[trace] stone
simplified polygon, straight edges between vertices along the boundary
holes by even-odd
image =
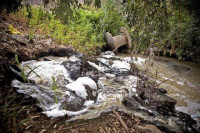
[[[162,94],[167,94],[167,90],[162,88],[159,88],[158,91]]]
[[[75,54],[75,51],[74,50],[70,48],[66,48],[66,46],[62,46],[62,45],[58,47],[56,47],[48,48],[48,51],[44,53],[47,55],[51,55],[61,57],[67,57],[65,56],[69,57]]]
[[[96,100],[97,96],[97,92],[95,90],[90,88],[89,86],[85,85],[84,85],[88,95],[87,100]]]
[[[169,96],[155,93],[152,94],[146,93],[145,92],[144,96],[147,101],[148,101],[148,106],[149,104],[150,108],[154,109],[161,113],[168,114],[170,112],[174,112],[176,103],[177,103],[177,101],[170,97]]]
[[[78,111],[82,109],[85,101],[83,98],[79,97],[78,98],[75,94],[71,93],[70,96],[67,96],[66,100],[63,101],[61,105],[61,108],[65,109],[69,111]]]
[[[11,35],[12,38],[16,40],[16,41],[22,45],[25,45],[26,46],[28,42],[28,40],[22,35],[12,34],[14,35]]]
[[[138,110],[141,108],[138,108],[142,105],[136,100],[135,95],[134,97],[126,96],[128,97],[124,97],[122,103],[128,110]]]
[[[74,80],[75,80],[81,76],[81,65],[82,65],[80,60],[73,61],[69,60],[65,61],[61,64],[63,65],[64,65],[64,66],[69,72],[70,73],[70,77]]]

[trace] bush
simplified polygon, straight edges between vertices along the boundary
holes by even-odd
[[[98,31],[100,30],[98,29],[97,28],[97,24],[98,26],[100,22],[100,18],[102,14],[102,12],[98,9],[87,7],[86,6],[82,8],[74,8],[73,11],[73,19],[70,20],[68,25],[67,40],[68,43],[73,45],[78,50],[87,54],[92,54],[97,47],[100,47],[104,44],[103,39],[101,34],[99,38],[99,34],[103,33]]]
[[[32,7],[31,11],[32,17],[30,18],[29,25],[32,27],[37,28],[41,30],[43,34],[52,36],[53,37],[59,42],[61,43],[73,45],[75,49],[84,53],[87,55],[90,55],[95,54],[95,50],[96,50],[102,47],[105,43],[104,38],[105,32],[109,32],[112,34],[116,34],[121,26],[125,26],[124,22],[120,16],[123,16],[117,10],[114,6],[113,2],[109,0],[105,6],[101,8],[98,8],[90,6],[84,5],[82,7],[78,7],[73,4],[72,6],[71,4],[70,10],[61,10],[56,7],[56,13],[54,8],[52,13],[45,11],[40,7],[36,8]],[[64,16],[64,18],[68,21],[57,19],[60,14],[64,13],[69,11],[71,12],[70,16]]]

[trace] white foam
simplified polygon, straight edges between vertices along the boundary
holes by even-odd
[[[55,104],[48,108],[50,109],[47,111],[42,112],[44,113],[49,117],[59,117],[63,116],[67,114],[67,111],[65,110],[60,110],[59,108],[61,104],[60,103],[56,104]]]
[[[124,57],[126,58],[122,58],[122,60],[127,62],[128,63],[135,63],[132,61],[135,61],[131,59],[133,58],[129,57]]]
[[[67,111],[67,113],[69,116],[73,116],[82,114],[89,111],[87,110],[89,109],[85,108],[79,111],[74,111],[76,112],[72,111]]]
[[[99,71],[102,72],[104,71],[104,68],[99,66],[92,62],[88,61],[87,60],[88,63]]]
[[[76,82],[83,85],[88,85],[91,89],[96,90],[97,90],[97,86],[95,82],[95,80],[94,82],[91,78],[85,77],[81,77],[77,79]]]
[[[89,106],[93,104],[95,102],[92,100],[88,100],[84,102],[84,106]]]
[[[67,114],[67,111],[65,110],[60,110],[57,108],[49,111],[43,112],[49,117],[54,117],[54,118],[63,116]]]
[[[84,86],[76,82],[73,82],[68,84],[67,83],[66,88],[72,91],[75,91],[75,94],[78,96],[84,98],[82,99],[86,99],[86,98],[88,95]]]
[[[22,63],[22,65],[25,69],[25,73],[27,73],[31,70],[26,67],[27,66],[28,66],[32,68],[33,69],[35,67],[39,67],[36,69],[34,69],[35,74],[33,72],[29,75],[28,79],[33,80],[34,80],[36,84],[41,82],[41,80],[42,79],[42,82],[46,83],[48,82],[52,83],[53,82],[52,79],[53,76],[56,80],[59,75],[66,77],[65,78],[65,79],[69,79],[69,74],[68,72],[62,64],[61,66],[61,62],[55,61],[39,61],[31,60],[33,61],[29,61],[25,63]],[[35,73],[36,73],[41,77],[41,79],[36,75]]]
[[[115,56],[109,55],[102,55],[103,58],[107,58],[108,59],[113,57]]]
[[[105,75],[110,78],[112,78],[116,76],[115,74],[106,73]]]
[[[178,81],[177,80],[177,84],[182,85],[183,87],[184,83],[185,82]]]
[[[141,65],[148,59],[146,59],[139,57],[126,57],[122,59],[128,63],[135,63],[137,65]]]
[[[88,111],[87,107],[79,111],[69,111],[61,109],[59,109],[60,105],[61,104],[55,104],[51,106],[50,109],[50,110],[42,112],[45,114],[49,117],[54,117],[52,118],[60,117],[66,115],[70,116],[79,115]],[[88,101],[88,103],[86,103],[86,107],[87,106],[91,105],[91,101]]]
[[[97,62],[98,61],[107,65],[109,65],[109,60],[102,58],[97,58]]]
[[[70,56],[69,59],[69,60],[73,62],[81,60],[79,59],[78,58],[74,56]]]
[[[134,88],[132,88],[132,92],[136,92],[137,90]]]
[[[115,57],[115,54],[111,51],[107,51],[103,53],[100,55],[104,58],[111,59],[109,58]]]
[[[130,70],[131,67],[129,63],[122,61],[117,60],[115,61],[114,61],[111,67],[114,69],[120,69],[120,71],[125,71]]]

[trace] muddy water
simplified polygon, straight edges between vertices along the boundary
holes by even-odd
[[[168,95],[172,97],[177,100],[177,102],[176,109],[191,115],[191,116],[195,118],[199,118],[200,116],[200,64],[195,63],[187,61],[181,61],[173,58],[163,57],[155,57],[155,60],[153,66],[151,67],[149,62],[148,60],[148,56],[140,55],[135,55],[133,56],[137,58],[136,64],[140,69],[145,70],[146,70],[148,74],[152,79],[152,80],[156,81],[159,86],[164,88],[168,90]],[[119,54],[118,56],[123,57],[130,57],[130,55],[123,54]]]

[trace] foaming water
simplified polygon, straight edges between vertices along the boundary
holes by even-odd
[[[35,73],[31,73],[28,78],[30,80],[34,83],[22,83],[15,79],[12,83],[13,86],[16,87],[18,92],[34,98],[38,101],[38,106],[42,108],[47,116],[52,117],[58,117],[66,115],[66,114],[73,117],[69,120],[82,119],[89,119],[97,117],[103,112],[109,111],[113,108],[116,107],[122,110],[125,108],[121,104],[123,97],[134,94],[136,90],[137,82],[139,79],[138,77],[130,75],[124,76],[119,76],[105,71],[109,70],[104,66],[97,64],[93,62],[87,62],[92,66],[101,72],[99,73],[103,72],[96,83],[91,79],[87,77],[80,77],[75,81],[70,78],[70,73],[63,64],[64,61],[69,61],[74,62],[80,60],[76,57],[64,58],[46,57],[45,61],[42,59],[39,61],[34,60],[21,63],[26,74],[30,71],[27,66],[31,67]],[[125,72],[130,70],[130,64],[123,60],[114,60],[112,66],[111,64],[111,69],[120,71]],[[84,85],[88,85],[89,87],[93,89],[92,95],[98,96],[95,100],[88,99],[88,93]],[[106,56],[104,57],[96,59],[104,63],[109,65],[109,58],[114,56]],[[58,87],[56,91],[52,89],[54,82],[52,79],[53,76]],[[69,106],[75,106],[75,111],[69,110]],[[69,103],[71,105],[65,105]],[[39,74],[40,78],[37,76]]]
[[[32,61],[23,62],[22,65],[27,74],[30,70],[26,67],[27,65],[33,69],[36,68],[35,73],[31,73],[28,79],[34,82],[32,83],[22,83],[16,80],[12,82],[13,86],[16,87],[19,93],[23,93],[34,98],[38,101],[38,105],[43,109],[45,114],[50,117],[56,117],[68,115],[73,117],[69,120],[84,119],[91,119],[100,116],[101,113],[109,111],[116,107],[121,110],[126,111],[121,102],[124,97],[135,94],[139,78],[130,74],[126,75],[118,75],[109,70],[116,70],[121,73],[129,73],[130,67],[132,62],[136,64],[140,69],[144,70],[146,69],[149,76],[154,81],[162,87],[168,90],[168,95],[177,100],[176,109],[189,114],[194,118],[200,117],[199,108],[200,110],[200,101],[199,97],[200,93],[200,78],[198,74],[200,74],[200,65],[195,63],[180,61],[173,59],[160,57],[156,59],[153,66],[151,67],[148,62],[147,57],[139,55],[136,55],[133,59],[128,55],[121,55],[115,56],[111,54],[104,55],[100,58],[95,59],[101,63],[91,62],[87,63],[101,73],[96,83],[85,75],[87,77],[82,77],[76,80],[71,79],[70,74],[72,74],[63,64],[64,61],[76,62],[81,60],[73,56],[68,58],[44,57],[48,59],[47,62],[43,59],[39,61],[32,60]],[[90,88],[94,88],[91,94],[97,95],[96,99],[88,99],[88,92],[84,89],[88,88],[84,85],[88,85]],[[52,88],[53,82],[52,77],[54,77],[59,88],[55,92]],[[69,110],[70,106],[75,106],[73,109]],[[41,79],[35,74],[36,72],[41,78]],[[116,58],[113,60],[110,58]]]

